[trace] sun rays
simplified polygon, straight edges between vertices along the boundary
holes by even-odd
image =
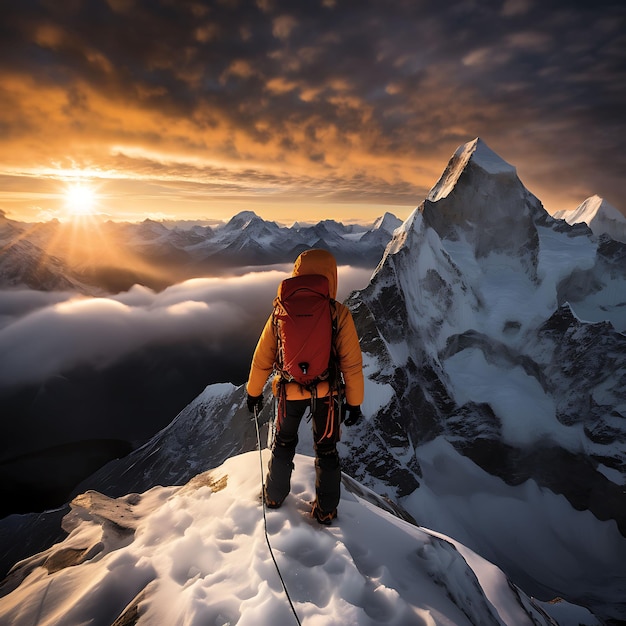
[[[134,275],[158,279],[157,272],[139,255],[132,253],[122,244],[108,226],[107,221],[108,215],[102,209],[103,198],[100,180],[78,174],[64,176],[56,181],[56,187],[52,195],[56,204],[49,221],[20,224],[0,246],[0,252],[7,252],[13,249],[13,254],[24,256],[23,250],[26,242],[29,262],[33,263],[33,271],[42,272],[51,265],[60,268],[69,281],[88,281],[94,275],[128,276],[127,283]]]

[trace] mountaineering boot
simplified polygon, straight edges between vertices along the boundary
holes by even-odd
[[[263,495],[265,506],[270,509],[276,509],[280,508],[283,502],[283,500],[278,501],[268,498],[266,489],[265,491],[264,489]]]
[[[338,510],[334,509],[330,512],[325,512],[321,510],[316,500],[313,504],[311,513],[311,517],[316,518],[317,522],[323,525],[330,525],[333,519],[337,518],[337,511]]]

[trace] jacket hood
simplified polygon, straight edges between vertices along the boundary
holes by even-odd
[[[330,297],[335,299],[337,292],[337,264],[333,255],[326,250],[320,249],[311,249],[301,253],[295,261],[292,276],[315,274],[324,275],[328,280]]]

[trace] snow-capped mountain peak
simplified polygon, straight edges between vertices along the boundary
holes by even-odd
[[[594,234],[598,236],[605,234],[609,235],[612,239],[626,243],[626,217],[618,210],[603,198],[597,195],[593,195],[585,200],[575,210],[562,210],[554,213],[553,217],[557,219],[562,219],[571,225],[581,223],[586,223]]]
[[[390,212],[386,212],[375,221],[372,227],[373,230],[377,230],[380,229],[384,230],[390,234],[393,234],[396,229],[402,225],[402,221]]]
[[[435,202],[448,196],[453,189],[469,162],[479,167],[489,174],[506,174],[516,176],[516,169],[489,148],[486,143],[478,137],[472,141],[460,146],[456,151],[438,182],[434,186],[427,196],[428,200]]]
[[[252,223],[259,222],[264,222],[254,211],[246,210],[238,213],[231,218],[223,227],[223,229],[230,230],[240,230],[246,228]]]
[[[614,528],[608,552],[601,559],[594,548],[588,551],[576,539],[570,548],[585,571],[585,583],[557,581],[564,569],[552,573],[538,565],[546,553],[518,527],[511,535],[525,544],[525,556],[507,557],[507,571],[534,571],[529,578],[580,599],[599,616],[626,619],[626,602],[614,602],[598,588],[596,599],[590,601],[589,581],[606,574],[605,587],[618,594],[626,549],[626,518],[624,502],[626,443],[624,375],[626,371],[626,249],[621,243],[594,241],[588,229],[572,228],[551,218],[514,172],[492,157],[473,160],[478,143],[459,148],[449,164],[446,192],[425,200],[395,233],[369,285],[350,300],[357,328],[363,333],[362,348],[368,372],[364,413],[372,418],[362,426],[362,435],[344,443],[347,472],[359,477],[360,468],[352,460],[367,455],[369,472],[380,466],[384,475],[369,479],[368,486],[383,482],[420,523],[442,531],[441,520],[430,514],[428,500],[435,489],[437,501],[450,495],[451,519],[464,518],[446,526],[446,535],[465,538],[473,547],[499,564],[498,548],[486,548],[499,528],[518,524],[513,519],[496,521],[502,511],[490,513],[476,522],[474,501],[483,497],[483,484],[466,496],[467,510],[461,514],[459,492],[470,488],[469,474],[477,467],[493,477],[495,492],[505,484],[512,488],[537,489],[538,510],[547,510],[565,500],[571,511],[546,524],[546,536],[605,536]],[[565,531],[565,523],[581,529],[589,520],[595,531]],[[375,452],[370,444],[374,432],[385,439]],[[470,538],[469,527],[476,529],[481,547]],[[534,513],[528,531],[541,523]],[[562,556],[552,555],[549,562],[562,562]],[[454,470],[455,457],[466,459]],[[429,459],[430,441],[436,453]]]
[[[574,211],[562,211],[555,213],[554,217],[564,218],[570,224],[578,223],[583,221],[589,224],[596,218],[626,222],[626,218],[614,207],[603,198],[597,195],[593,195],[585,200]]]
[[[516,170],[497,155],[481,140],[477,139],[458,148],[450,160],[442,176],[419,208],[423,214],[426,225],[436,231],[442,240],[464,242],[469,246],[477,259],[502,254],[511,255],[517,262],[522,264],[530,277],[534,280],[536,271],[536,257],[539,244],[535,221],[541,217],[548,217],[546,212],[538,199],[526,189],[516,174]]]

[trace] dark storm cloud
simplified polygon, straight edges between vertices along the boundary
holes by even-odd
[[[433,0],[288,2],[279,0],[195,2],[120,0],[88,0],[59,3],[30,1],[10,4],[3,16],[0,71],[11,79],[4,91],[12,113],[1,113],[2,125],[13,137],[26,137],[40,125],[41,105],[19,108],[28,88],[63,85],[67,98],[53,115],[68,116],[70,126],[98,140],[213,154],[217,159],[235,162],[284,164],[307,171],[318,181],[336,170],[349,191],[360,194],[359,177],[364,176],[404,199],[413,192],[416,205],[456,146],[478,135],[534,182],[555,187],[555,196],[599,193],[623,209],[626,20],[623,2],[544,2],[528,0],[437,2]],[[250,188],[259,173],[248,169]],[[427,172],[426,162],[437,160],[437,167]],[[27,75],[33,83],[18,82]]]
[[[26,290],[0,293],[0,390],[41,381],[83,364],[102,369],[131,354],[150,346],[169,345],[194,340],[210,348],[219,361],[219,354],[239,354],[247,362],[269,313],[279,281],[288,276],[291,268],[286,266],[279,269],[245,274],[228,278],[210,278],[194,279],[170,287],[159,293],[138,285],[127,292],[105,298],[77,297],[69,293],[48,293]],[[368,282],[372,270],[339,267],[339,298],[344,299],[352,289],[363,288]]]

